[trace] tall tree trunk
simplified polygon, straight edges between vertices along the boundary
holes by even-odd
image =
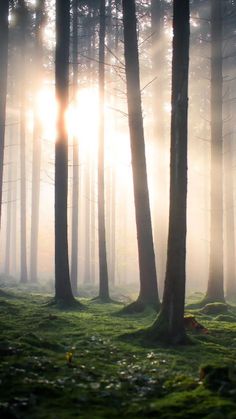
[[[222,0],[211,0],[211,199],[211,218],[210,222],[211,226],[210,237],[210,257],[209,272],[208,287],[205,300],[209,302],[220,301],[224,301],[223,266],[223,173],[222,162],[223,158],[222,149],[223,145],[222,140],[222,91],[223,87],[222,66]]]
[[[158,256],[158,263],[157,268],[159,283],[159,289],[161,294],[163,294],[166,259],[166,244],[167,222],[166,214],[168,213],[168,209],[166,207],[166,198],[167,182],[165,170],[163,163],[163,156],[165,148],[165,135],[163,103],[163,89],[164,75],[163,68],[165,67],[163,50],[164,51],[163,43],[164,29],[164,25],[163,6],[161,1],[152,0],[151,5],[151,22],[152,44],[152,64],[153,78],[156,78],[153,83],[153,87],[152,91],[153,97],[153,128],[155,153],[153,157],[154,161],[154,165],[153,176],[155,176],[157,180],[157,187],[155,192],[154,205],[154,211],[155,215],[154,222],[154,237],[155,249]]]
[[[78,215],[79,193],[79,153],[78,138],[74,132],[73,141],[73,175],[72,198],[72,223],[71,246],[71,284],[74,295],[76,295],[78,291]],[[76,103],[76,98],[78,86],[78,0],[73,0],[73,22],[72,26],[73,34],[72,54],[73,64],[73,99]]]
[[[128,108],[132,161],[135,210],[138,246],[138,250],[140,277],[140,292],[136,307],[141,307],[147,305],[151,305],[157,308],[159,307],[159,302],[153,241],[147,176],[144,135],[141,102],[139,68],[138,48],[135,4],[134,0],[127,1],[123,0],[124,43],[125,51]]]
[[[186,253],[186,215],[187,193],[187,138],[188,116],[188,82],[189,60],[189,0],[174,0],[174,6],[173,29],[174,33],[173,44],[172,73],[172,103],[171,126],[171,152],[170,175],[170,200],[169,223],[168,248],[166,274],[164,292],[162,305],[160,313],[150,330],[152,339],[164,340],[175,344],[185,342],[184,311],[186,273],[185,275]]]
[[[6,231],[6,237],[5,258],[5,274],[8,275],[10,274],[10,267],[11,247],[11,229],[12,213],[11,208],[12,210],[12,180],[13,182],[12,175],[13,172],[12,167],[12,163],[13,162],[9,161],[8,172],[8,180],[7,201],[7,210]],[[9,155],[9,160],[11,160],[11,152],[7,155]],[[12,137],[10,134],[10,138],[12,139]],[[10,149],[11,151],[11,146]]]
[[[90,161],[91,159],[90,150],[87,150],[86,156],[85,179],[85,217],[84,221],[85,225],[85,250],[84,279],[84,284],[89,284],[91,281],[91,269],[90,271],[91,263],[91,256],[90,252],[91,248],[91,236],[90,238],[91,232],[91,198],[90,200],[91,192],[91,186],[90,177],[91,166]]]
[[[24,1],[20,1],[20,30],[21,34],[20,38],[21,46],[21,54],[20,61],[21,59],[20,67],[21,71],[20,88],[20,228],[21,232],[20,241],[20,253],[21,261],[20,282],[25,284],[28,280],[27,265],[27,241],[26,222],[27,218],[26,213],[26,93],[26,46],[26,37],[27,15],[28,12]]]
[[[0,5],[0,227],[1,225],[2,199],[3,175],[4,153],[5,131],[6,109],[7,85],[7,78],[8,56],[8,24],[9,4],[9,0],[1,0]]]
[[[104,66],[105,56],[105,30],[106,26],[105,5],[105,0],[100,0],[100,18],[99,41],[99,136],[98,159],[98,231],[99,253],[99,297],[103,302],[109,301],[108,269],[107,266],[106,237],[105,224],[105,219],[104,176],[104,126],[105,122],[104,113],[105,81],[105,70]]]
[[[74,300],[71,287],[69,272],[68,251],[67,220],[68,173],[68,135],[66,125],[66,113],[68,106],[69,80],[69,52],[70,30],[70,0],[56,0],[56,60],[55,65],[56,87],[56,97],[58,105],[57,126],[57,136],[55,148],[55,298],[56,302],[61,302],[69,306]]]
[[[229,133],[226,138],[225,150],[224,154],[225,158],[224,160],[225,196],[225,212],[226,244],[225,249],[226,271],[226,295],[227,299],[232,300],[236,299],[236,277],[235,254],[235,228],[234,205],[234,187],[233,164],[233,136],[232,134],[233,126],[230,124],[228,125]],[[227,96],[227,107],[228,115],[225,116],[232,120],[231,95],[229,94]],[[229,87],[229,92],[232,90]]]
[[[40,190],[40,179],[41,157],[41,152],[42,130],[40,118],[36,103],[35,102],[34,117],[33,144],[32,175],[32,187],[31,206],[32,210],[31,221],[31,232],[30,255],[30,280],[33,282],[37,282],[38,276],[38,250],[39,216]],[[45,0],[40,0],[37,5],[35,23],[35,50],[34,61],[35,83],[35,101],[42,85],[43,57],[43,51],[42,34],[44,15],[44,10]]]

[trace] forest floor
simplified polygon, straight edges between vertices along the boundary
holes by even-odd
[[[156,315],[152,310],[141,314],[120,316],[117,312],[123,307],[119,304],[103,304],[83,298],[84,310],[65,311],[47,305],[48,295],[11,288],[5,288],[0,297],[0,417],[4,419],[13,418],[55,419],[86,418],[92,419],[101,418],[167,418],[197,419],[201,418],[218,419],[223,418],[236,419],[236,307],[230,307],[229,313],[222,315],[206,315],[200,310],[189,310],[207,329],[209,333],[191,332],[193,344],[180,347],[170,348],[159,345],[145,344],[132,337],[132,332],[151,325]]]

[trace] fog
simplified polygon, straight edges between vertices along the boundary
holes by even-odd
[[[109,276],[112,285],[138,291],[139,276],[132,174],[124,72],[122,29],[118,23],[118,39],[114,39],[114,28],[121,17],[121,12],[113,10],[112,31],[106,38],[105,157],[105,200],[106,232]],[[143,1],[143,9],[139,11],[139,44],[143,115],[145,131],[146,154],[156,260],[159,287],[162,293],[165,274],[167,246],[169,195],[169,166],[171,98],[172,15],[167,3],[161,34],[158,42],[154,46],[149,14],[144,11],[149,2]],[[191,22],[190,73],[189,88],[188,194],[187,217],[187,292],[206,291],[209,267],[210,219],[210,61],[209,24],[203,19],[209,19],[209,10],[205,6],[196,13],[193,7]],[[79,216],[78,239],[78,283],[80,288],[89,288],[98,283],[97,171],[98,129],[98,44],[97,23],[92,29],[84,25],[88,11],[83,5],[79,25],[79,61],[78,91],[75,99],[70,96],[70,105],[67,114],[67,125],[69,136],[69,180],[68,213],[69,251],[71,255],[72,204],[73,137],[77,138],[79,150]],[[43,64],[41,89],[35,92],[34,62],[33,58],[34,46],[30,31],[34,16],[34,1],[28,2],[30,13],[26,43],[26,62],[24,78],[26,143],[25,148],[26,170],[26,234],[27,266],[29,272],[32,205],[31,201],[32,187],[32,160],[35,111],[41,126],[40,147],[41,151],[38,255],[38,279],[40,283],[52,285],[54,280],[54,152],[56,132],[56,118],[57,106],[54,92],[55,82],[54,77],[55,17],[53,11],[54,2],[50,0],[46,2],[45,21],[42,29],[43,43]],[[4,160],[3,206],[1,236],[1,273],[16,279],[20,279],[20,248],[21,244],[20,215],[21,194],[20,189],[21,172],[20,167],[20,91],[22,82],[21,73],[21,46],[17,39],[18,25],[17,15],[12,10],[10,18],[10,32],[9,73],[6,130],[6,146]],[[224,106],[224,135],[230,137],[230,141],[224,141],[224,162],[226,171],[230,154],[234,182],[235,174],[235,164],[232,122],[235,102],[230,102],[230,98],[235,97],[235,87],[229,88],[226,82],[223,95],[228,99]],[[153,50],[162,59],[157,76],[152,67]],[[232,79],[235,67],[228,62],[224,66],[225,79]],[[224,226],[228,214],[231,210],[225,200]],[[230,53],[231,43],[225,44],[225,51]],[[224,270],[230,276],[229,267],[225,263]],[[233,187],[233,206],[235,198],[235,187]],[[224,243],[226,253],[226,233],[224,233]],[[72,80],[72,62],[69,72]]]

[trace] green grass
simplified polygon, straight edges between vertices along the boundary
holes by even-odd
[[[211,364],[218,366],[228,366],[230,371],[234,371],[236,356],[236,309],[232,306],[226,315],[216,316],[206,315],[199,310],[188,310],[209,330],[208,334],[192,334],[193,345],[171,348],[140,343],[132,337],[132,333],[151,324],[157,314],[151,311],[131,316],[118,315],[122,305],[116,304],[102,304],[83,298],[84,310],[63,311],[46,305],[48,297],[41,294],[6,289],[7,295],[0,295],[0,325],[1,331],[0,354],[0,418],[41,418],[52,419],[89,418],[89,419],[118,417],[133,418],[203,418],[236,418],[236,382],[232,373],[228,382],[218,380],[214,386],[208,385],[210,380],[200,379],[199,371],[202,365]],[[72,362],[68,364],[66,357],[68,352],[73,352]]]

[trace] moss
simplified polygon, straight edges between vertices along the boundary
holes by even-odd
[[[228,308],[227,304],[219,302],[214,302],[216,303],[209,303],[204,306],[201,311],[205,314],[210,315],[223,314],[228,312]]]
[[[195,335],[195,344],[172,348],[161,345],[159,341],[149,339],[131,338],[129,333],[147,329],[156,319],[155,311],[148,309],[133,316],[116,316],[120,305],[112,303],[104,305],[87,299],[81,300],[86,310],[62,310],[55,306],[46,305],[49,296],[15,290],[9,294],[15,298],[3,299],[5,303],[0,306],[0,320],[2,328],[0,349],[2,349],[0,367],[0,415],[4,418],[35,418],[60,419],[77,417],[86,418],[146,418],[150,417],[171,418],[198,418],[214,414],[229,418],[236,409],[236,401],[229,391],[226,395],[220,393],[218,388],[213,390],[200,382],[199,371],[201,365],[209,365],[214,358],[216,366],[232,366],[236,358],[236,324],[231,322],[218,322],[213,318],[201,314],[205,325],[210,330],[208,335]],[[73,353],[71,363],[67,362],[67,353]],[[230,307],[230,312],[234,317],[236,309]],[[121,336],[125,334],[130,337],[124,340]]]

